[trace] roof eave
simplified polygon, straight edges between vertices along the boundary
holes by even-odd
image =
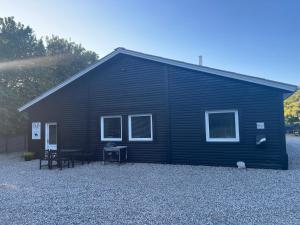
[[[117,50],[121,53],[143,58],[154,61],[185,68],[194,70],[211,74],[244,81],[259,84],[266,86],[268,86],[280,89],[290,92],[294,92],[299,88],[295,85],[293,85],[281,82],[274,81],[262,78],[237,73],[208,67],[192,64],[175,60],[147,54],[130,50],[129,50],[122,48],[118,48]]]
[[[64,81],[56,86],[50,89],[39,96],[35,98],[19,108],[18,109],[19,112],[21,112],[25,110],[36,103],[50,95],[70,83],[84,75],[88,72],[94,69],[103,63],[107,61],[119,53],[118,50],[116,50],[114,51],[102,58],[92,65],[85,69],[72,76],[68,79]]]
[[[99,61],[74,75],[65,81],[45,92],[36,98],[30,101],[18,109],[19,112],[22,112],[36,103],[77,79],[84,75],[98,66],[107,61],[116,55],[120,53],[138,57],[158,62],[180,67],[198,71],[216,75],[233,79],[254,83],[275,88],[283,90],[287,93],[291,93],[295,92],[298,88],[297,86],[279,82],[269,80],[257,77],[245,75],[227,71],[197,65],[183,62],[143,53],[125,49],[126,48],[117,48],[117,49],[99,60]]]

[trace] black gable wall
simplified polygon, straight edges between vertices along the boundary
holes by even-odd
[[[245,161],[247,166],[254,167],[279,168],[286,168],[287,164],[287,158],[285,145],[283,113],[283,100],[282,93],[275,89],[250,83],[188,70],[175,67],[168,67],[169,77],[169,93],[171,117],[172,149],[172,163],[181,163],[211,165],[236,166],[236,161]],[[218,143],[206,142],[205,127],[205,110],[230,110],[237,109],[239,114],[240,143]],[[256,147],[256,134],[265,134],[267,138],[267,148],[263,149]],[[256,130],[256,122],[265,122],[265,130]]]
[[[35,105],[28,110],[30,118],[29,131],[29,144],[30,150],[41,151],[44,147],[44,122],[59,122],[59,148],[78,148],[94,152],[96,160],[102,160],[102,150],[105,143],[100,140],[100,116],[122,115],[123,123],[123,141],[118,144],[128,145],[128,159],[132,162],[145,162],[212,165],[235,166],[237,161],[244,160],[249,167],[280,168],[285,168],[287,163],[283,125],[283,105],[282,92],[276,89],[241,81],[221,77],[163,64],[135,57],[120,54],[93,70],[88,74],[66,86]],[[207,143],[205,139],[205,110],[225,110],[228,109],[237,109],[239,113],[240,143]],[[145,142],[128,142],[128,115],[151,113],[153,117],[153,141]],[[42,141],[31,140],[31,125],[33,121],[42,122]],[[263,149],[255,148],[256,136],[259,132],[267,135],[267,148]],[[256,130],[256,122],[265,122],[265,130]]]
[[[75,81],[36,104],[28,110],[29,116],[29,149],[42,154],[45,144],[45,122],[58,122],[58,148],[78,148],[95,153],[95,160],[102,160],[102,150],[105,143],[100,140],[100,117],[107,115],[122,115],[123,123],[123,141],[117,143],[123,145],[128,145],[128,160],[136,162],[157,162],[164,163],[169,161],[169,128],[167,92],[166,85],[168,80],[165,72],[165,66],[136,58],[122,56],[118,56],[92,71],[87,75]],[[128,115],[133,114],[144,114],[151,113],[153,118],[153,141],[147,142],[128,142]],[[42,122],[42,140],[31,140],[31,122]]]
[[[90,94],[90,99],[89,103],[90,107],[89,113],[90,123],[90,144],[91,149],[95,149],[97,154],[97,159],[102,159],[102,150],[105,143],[100,141],[100,117],[108,115],[122,115],[123,123],[123,140],[120,144],[128,146],[128,157],[129,161],[140,162],[168,162],[169,136],[168,104],[167,93],[167,76],[165,72],[165,66],[149,61],[143,60],[138,58],[120,55],[116,57],[104,66],[97,69],[91,77]],[[133,114],[144,114],[151,113],[153,117],[153,141],[147,142],[128,142],[128,115]]]

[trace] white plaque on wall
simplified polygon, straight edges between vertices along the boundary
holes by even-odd
[[[257,125],[257,129],[265,129],[265,125],[264,122],[257,122],[256,125]]]
[[[32,122],[32,139],[35,139],[36,140],[41,138],[41,122]]]

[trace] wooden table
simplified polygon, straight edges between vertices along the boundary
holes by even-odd
[[[122,155],[125,155],[125,161],[127,161],[127,146],[115,146],[111,147],[104,147],[103,150],[103,164],[105,164],[105,159],[106,161],[105,154],[111,152],[109,153],[113,153],[117,152],[118,156],[118,160],[119,164],[120,165],[122,161]]]
[[[82,154],[82,150],[78,149],[60,149],[59,152],[59,157],[61,157],[63,159],[67,159],[71,161],[72,165],[73,168],[75,163],[75,158],[80,157]]]

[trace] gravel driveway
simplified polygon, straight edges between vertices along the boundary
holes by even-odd
[[[288,137],[287,141],[290,160],[290,171],[256,169],[240,170],[234,168],[170,165],[143,164],[109,165],[104,166],[100,163],[93,163],[89,165],[77,166],[73,169],[55,170],[38,170],[38,161],[24,162],[16,155],[0,155],[0,224],[120,224],[273,224],[300,224],[300,137]]]

